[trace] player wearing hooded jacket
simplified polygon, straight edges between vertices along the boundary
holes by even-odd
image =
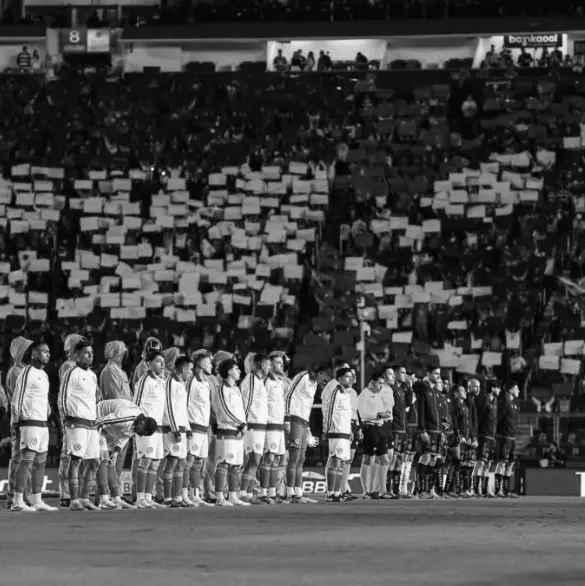
[[[10,405],[16,388],[16,382],[20,374],[25,367],[22,360],[25,353],[32,343],[32,341],[20,336],[12,341],[10,348],[10,353],[13,363],[7,374],[6,381],[6,395]],[[16,472],[20,464],[21,457],[19,431],[17,427],[11,424],[10,428],[11,432],[11,444],[12,448],[11,457],[9,463],[7,499],[7,508],[10,509],[12,505],[15,490]]]

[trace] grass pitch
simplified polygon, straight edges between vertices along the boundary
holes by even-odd
[[[292,586],[397,585],[420,586],[510,586],[520,583],[528,586],[585,585],[585,502],[577,498],[527,498],[515,501],[356,501],[352,503],[253,507],[249,508],[139,511],[102,511],[98,513],[72,513],[65,509],[53,514],[0,512],[0,586],[194,586]]]

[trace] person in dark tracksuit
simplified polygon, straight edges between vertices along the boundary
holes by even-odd
[[[449,444],[451,455],[451,463],[448,470],[446,491],[450,497],[463,497],[468,498],[471,485],[471,468],[462,465],[469,457],[469,452],[472,451],[470,440],[472,429],[471,416],[464,387],[458,386],[454,392],[452,414],[452,429],[449,438]]]
[[[477,411],[477,406],[480,400],[480,382],[476,379],[471,379],[468,383],[466,393],[466,404],[469,412],[470,424],[470,437],[468,438],[473,451],[467,451],[467,460],[463,460],[462,465],[466,468],[470,468],[469,472],[465,471],[465,478],[472,475],[476,461],[476,457],[475,450],[478,444],[477,439],[478,426]],[[469,497],[476,497],[480,496],[473,482],[467,494]]]
[[[514,467],[515,436],[517,420],[518,407],[515,403],[519,396],[519,389],[517,383],[513,381],[508,381],[505,387],[505,396],[499,407],[498,414],[498,420],[496,438],[496,459],[497,463],[495,473],[495,495],[501,498],[518,498],[518,495],[510,492],[510,479],[512,475]]]
[[[400,365],[394,368],[396,380],[393,388],[394,398],[392,425],[392,432],[394,440],[394,454],[390,466],[389,493],[393,496],[397,498],[401,495],[400,487],[401,479],[405,466],[405,459],[408,446],[407,425],[407,396],[409,389],[406,382],[407,376],[407,372],[405,367]]]
[[[434,480],[432,492],[433,496],[437,498],[441,498],[443,493],[444,477],[443,462],[445,461],[447,453],[447,446],[444,438],[450,434],[452,422],[451,421],[452,401],[448,391],[448,384],[444,381],[439,381],[435,387],[440,393],[437,399],[440,423],[440,427],[442,434],[442,441],[439,449],[437,453],[437,458],[434,470]]]
[[[418,459],[418,403],[416,394],[413,388],[413,382],[415,385],[415,375],[406,376],[405,406],[405,410],[407,414],[407,423],[406,427],[407,441],[405,456],[404,468],[401,470],[400,487],[399,491],[402,498],[413,498],[413,496],[409,491],[408,485],[410,478],[411,471],[415,458]]]
[[[425,499],[434,498],[431,493],[437,456],[443,441],[439,411],[440,391],[436,390],[437,383],[441,382],[440,368],[429,366],[427,370],[427,375],[423,380],[416,384],[415,391],[418,397],[419,405],[419,414],[418,428],[423,451],[418,464],[418,474],[420,493],[418,498]]]

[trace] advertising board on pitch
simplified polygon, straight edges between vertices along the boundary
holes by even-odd
[[[513,48],[550,48],[562,46],[562,35],[557,33],[543,33],[541,34],[507,35],[504,36],[504,47],[512,49]]]

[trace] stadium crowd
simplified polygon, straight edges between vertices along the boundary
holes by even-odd
[[[37,76],[4,76],[0,94],[5,105],[0,116],[2,177],[0,188],[0,285],[4,364],[19,360],[8,342],[19,336],[37,342],[29,351],[60,358],[72,331],[91,341],[92,361],[98,371],[112,357],[106,348],[116,340],[126,348],[124,370],[138,362],[147,339],[156,338],[162,347],[189,357],[202,347],[213,355],[226,349],[241,364],[250,351],[258,352],[266,369],[276,356],[292,355],[294,372],[308,372],[312,384],[326,367],[342,389],[355,387],[361,326],[367,339],[364,378],[374,386],[401,386],[387,380],[385,366],[392,363],[428,382],[430,393],[441,393],[444,382],[431,379],[438,365],[447,370],[457,403],[467,401],[459,387],[481,379],[489,396],[506,379],[506,402],[532,380],[537,367],[566,378],[580,375],[580,307],[560,298],[556,277],[581,278],[583,189],[582,114],[585,104],[572,71],[527,69],[510,76],[504,71],[458,72],[451,81],[443,72],[325,72],[311,77],[247,71],[213,74],[129,75],[113,84],[100,74],[65,70],[50,83]],[[420,494],[430,494],[429,477],[439,478],[438,453],[464,448],[465,458],[453,451],[451,479],[469,483],[459,491],[471,495],[470,479],[486,477],[485,466],[469,466],[476,449],[487,463],[493,460],[490,450],[467,430],[464,416],[461,429],[417,429],[422,434],[437,431],[437,441],[404,442],[403,459],[381,458],[381,447],[375,446],[376,466],[391,465],[399,484],[365,492],[400,496],[409,461],[418,463]],[[67,430],[57,391],[62,381],[55,360],[46,369],[52,407],[47,429],[53,429],[52,451],[65,447],[61,459],[74,494],[80,466],[68,464]],[[170,500],[195,502],[198,476],[192,477],[195,452],[161,468]],[[332,499],[348,491],[343,476],[352,454],[334,443],[325,448]],[[562,346],[537,365],[540,326],[552,298],[556,315],[551,341]],[[81,465],[85,498],[95,475],[114,495],[116,485],[107,465]],[[172,352],[165,362],[181,383],[193,382],[188,368],[203,368],[199,359],[173,362]],[[509,491],[511,446],[498,447],[502,495]],[[272,470],[262,451],[245,463],[246,495],[257,470]],[[314,436],[320,438],[331,422],[326,414],[311,421]],[[140,414],[134,410],[130,435],[152,431],[152,421],[133,427]],[[134,464],[150,482],[160,467]],[[18,507],[28,507],[20,497],[29,471],[21,466]],[[322,385],[311,390],[328,407],[330,401]],[[136,402],[136,378],[122,399]],[[340,359],[347,363],[344,375],[330,369]],[[231,494],[238,475],[227,468]],[[44,462],[24,459],[35,473]],[[95,417],[78,417],[99,424],[99,400]],[[356,429],[350,434],[355,440],[366,431]],[[394,419],[392,407],[381,420]],[[31,449],[34,434],[23,442]],[[113,446],[106,460],[113,464]]]

